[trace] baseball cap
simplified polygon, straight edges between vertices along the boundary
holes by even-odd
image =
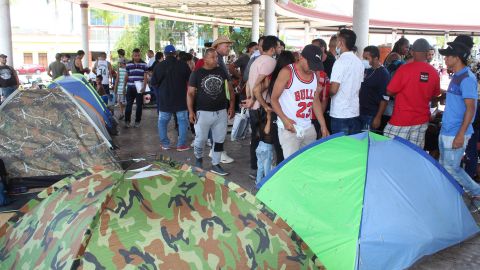
[[[412,46],[412,50],[416,52],[427,52],[430,50],[431,46],[426,39],[420,38],[414,42]]]
[[[3,54],[0,54],[0,58],[7,58],[7,55]]]
[[[309,68],[313,71],[317,71],[324,70],[324,68],[322,60],[322,52],[320,48],[314,45],[310,44],[304,47],[301,53],[302,57],[306,59],[308,63]]]
[[[164,49],[164,53],[175,53],[176,51],[175,47],[172,45],[167,45]]]
[[[454,39],[454,43],[455,42],[463,43],[465,46],[471,50],[473,48],[474,42],[472,38],[472,37],[465,35],[459,35]]]
[[[222,36],[218,38],[213,42],[212,47],[215,48],[220,44],[224,43],[228,43],[232,44],[233,42],[226,37],[224,36]]]
[[[470,51],[468,47],[464,44],[460,42],[454,42],[448,42],[447,44],[447,48],[439,50],[439,53],[444,56],[457,56],[462,59],[467,59],[470,54]]]

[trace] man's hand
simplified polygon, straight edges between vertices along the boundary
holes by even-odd
[[[233,107],[229,107],[228,111],[228,115],[229,119],[231,119],[235,116],[235,112]]]
[[[321,130],[322,138],[328,137],[330,134],[326,126],[321,126]]]
[[[266,112],[272,112],[273,111],[272,107],[267,105],[268,106],[263,107]]]
[[[376,130],[380,127],[381,121],[381,117],[376,117],[374,118],[373,119],[371,125],[370,125],[372,129]]]
[[[196,116],[194,112],[189,112],[189,120],[191,124],[195,124],[196,122]]]
[[[252,108],[254,104],[254,102],[253,98],[250,97],[246,99],[244,103],[244,107],[247,108]]]
[[[452,148],[454,149],[458,149],[463,147],[464,143],[464,136],[460,134],[457,134],[454,139],[452,144]]]
[[[297,133],[296,132],[294,125],[295,124],[297,123],[294,120],[287,118],[287,121],[284,122],[282,121],[284,125],[284,128],[289,131],[293,133]]]

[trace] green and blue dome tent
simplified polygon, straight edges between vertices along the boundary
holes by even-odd
[[[405,269],[424,256],[429,255],[456,244],[478,233],[479,229],[462,199],[463,190],[447,171],[421,149],[401,138],[390,139],[373,133],[362,133],[351,136],[336,134],[305,147],[283,162],[260,183],[257,198],[278,214],[299,234],[328,269]]]
[[[58,87],[62,87],[66,90],[83,104],[95,110],[100,119],[102,119],[104,124],[111,133],[114,128],[115,122],[111,113],[108,109],[106,105],[93,87],[86,79],[84,75],[78,74],[74,74],[67,76],[62,76],[58,78],[47,87],[51,89]]]

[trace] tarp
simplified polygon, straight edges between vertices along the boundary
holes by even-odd
[[[479,230],[462,198],[462,190],[451,176],[434,160],[423,151],[407,141],[398,138],[391,139],[371,133],[364,133],[352,136],[334,135],[313,144],[299,151],[283,162],[260,183],[261,189],[257,194],[258,198],[283,218],[313,250],[328,269],[406,269],[423,256],[431,254],[462,241],[476,234]]]
[[[4,161],[8,172],[12,178],[20,178],[45,176],[68,175],[91,166],[102,164],[111,169],[119,169],[118,165],[111,149],[111,144],[94,122],[85,111],[69,93],[60,88],[55,89],[29,90],[15,91],[0,107],[0,156]]]
[[[122,171],[111,171],[94,168],[79,173],[61,181],[41,193],[21,209],[19,213],[0,229],[0,269],[8,269],[12,267],[30,269],[39,268],[92,269],[324,269],[312,252],[290,227],[273,212],[255,199],[252,195],[231,182],[213,174],[184,165],[180,167],[157,163],[144,172]]]
[[[86,102],[90,106],[95,109],[98,114],[103,120],[105,124],[109,129],[113,127],[113,117],[106,105],[98,94],[96,90],[90,85],[83,75],[79,74],[73,74],[68,76],[62,76],[58,78],[47,87],[50,88],[55,88],[59,86],[63,87],[67,91],[75,97],[81,98],[84,103]]]

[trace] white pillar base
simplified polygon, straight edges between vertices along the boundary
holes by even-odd
[[[155,17],[150,17],[149,20],[149,48],[155,52],[156,41],[155,22]]]
[[[4,54],[7,55],[7,65],[14,66],[12,39],[11,21],[10,14],[10,7],[9,0],[0,0],[0,32],[2,33],[2,37],[0,39],[0,54]]]
[[[90,56],[89,45],[89,38],[88,19],[88,15],[89,11],[88,4],[89,3],[83,2],[80,4],[81,10],[81,27],[82,49],[85,53],[85,55],[83,59],[83,67],[89,67]]]

